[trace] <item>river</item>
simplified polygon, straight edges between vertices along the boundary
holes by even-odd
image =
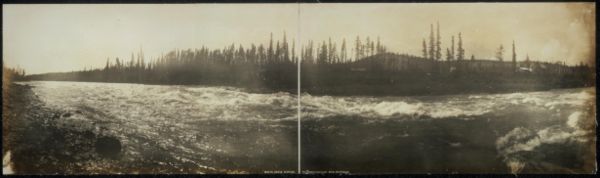
[[[521,93],[401,97],[341,97],[301,95],[301,109],[302,167],[304,171],[338,171],[354,173],[590,173],[595,167],[595,89],[581,88]],[[102,169],[106,164],[135,165],[141,170],[118,170],[123,173],[147,173],[150,167],[163,168],[161,172],[192,173],[217,172],[252,172],[279,171],[294,172],[297,167],[297,95],[283,92],[268,94],[249,93],[240,88],[196,86],[175,86],[74,82],[21,82],[32,87],[32,91],[46,107],[69,114],[53,121],[60,127],[91,132],[118,138],[122,145],[119,158],[83,160],[91,173]]]

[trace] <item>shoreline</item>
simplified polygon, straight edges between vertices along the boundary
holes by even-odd
[[[432,82],[416,84],[374,85],[364,85],[360,84],[350,85],[326,86],[309,86],[301,85],[301,94],[308,94],[314,96],[342,96],[347,97],[358,96],[384,97],[403,96],[438,96],[453,95],[476,94],[500,94],[522,92],[532,92],[556,90],[595,87],[595,83],[575,84],[566,85],[564,84],[547,84],[542,82],[520,83],[516,84],[512,83],[464,83],[464,81],[459,81],[459,83],[446,82],[442,83],[438,82]],[[169,84],[147,83],[129,83],[121,82],[117,83],[111,82],[85,81],[55,80],[29,80],[17,82],[42,82],[46,81],[55,82],[83,82],[113,84],[133,84],[157,86],[179,86],[202,87],[215,87],[234,88],[244,92],[259,94],[271,94],[281,92],[285,92],[294,95],[298,92],[297,88],[279,87],[252,87],[229,85],[186,84]]]

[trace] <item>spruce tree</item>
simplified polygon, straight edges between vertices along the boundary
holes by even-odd
[[[428,58],[428,54],[426,41],[427,40],[423,39],[422,44],[422,48],[423,58],[427,59]]]
[[[516,58],[516,54],[515,43],[513,39],[512,48],[512,68],[513,72],[516,72],[516,65],[517,67]]]
[[[461,61],[464,60],[464,52],[465,52],[462,45],[462,35],[460,32],[458,38],[459,38],[458,45],[458,50],[457,48],[458,53],[457,56],[457,60]]]
[[[441,47],[441,39],[440,32],[439,21],[437,24],[437,28],[436,43],[435,58],[436,60],[440,60],[442,56]]]
[[[433,24],[431,24],[430,28],[429,45],[429,59],[434,60],[435,56],[435,52],[436,48],[434,42],[435,44],[434,32],[433,28]]]

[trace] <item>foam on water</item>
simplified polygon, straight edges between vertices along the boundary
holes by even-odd
[[[402,116],[417,117],[424,116],[430,118],[455,118],[468,119],[473,116],[478,116],[493,112],[501,112],[505,109],[515,106],[525,106],[552,109],[556,109],[560,106],[577,107],[581,107],[587,101],[593,100],[594,96],[591,94],[592,90],[586,90],[578,93],[546,92],[514,93],[510,94],[474,95],[455,95],[436,97],[435,99],[431,99],[424,97],[391,97],[385,98],[363,97],[342,97],[320,96],[312,96],[304,93],[301,100],[303,109],[308,117],[303,119],[330,117],[337,115],[355,115],[368,118],[401,118]]]
[[[178,160],[191,162],[200,167],[206,166],[197,158],[207,158],[201,152],[209,152],[215,155],[237,155],[240,151],[240,146],[226,136],[214,135],[209,139],[201,139],[202,135],[198,135],[198,124],[209,122],[247,121],[267,124],[297,119],[296,113],[297,105],[296,95],[287,93],[259,94],[248,93],[236,88],[219,87],[185,86],[170,86],[73,82],[26,82],[47,107],[68,111],[72,116],[61,118],[61,124],[78,129],[91,129],[98,133],[103,133],[120,136],[125,145],[135,145],[125,148],[128,155],[139,155],[142,140],[131,139],[132,135],[155,141],[163,149],[170,150],[168,154]],[[518,173],[534,162],[539,161],[525,153],[542,152],[544,147],[551,144],[584,143],[590,142],[590,119],[595,115],[584,110],[587,103],[595,101],[593,89],[575,89],[538,92],[499,94],[457,95],[422,97],[342,97],[301,95],[302,120],[330,118],[345,119],[337,116],[358,116],[374,122],[398,119],[447,119],[496,119],[516,116],[509,114],[517,108],[526,113],[549,113],[553,118],[534,117],[521,119],[543,122],[557,118],[560,122],[533,128],[522,126],[506,129],[507,133],[499,133],[495,145],[498,154],[513,173]],[[256,135],[257,140],[265,145],[274,145],[272,135]],[[244,125],[239,123],[240,127],[220,126],[219,130],[236,129],[244,129]],[[467,147],[469,143],[449,142],[452,147]],[[415,134],[403,133],[402,137],[411,137]],[[245,130],[235,130],[241,133]]]
[[[77,110],[84,106],[89,109],[98,111],[118,119],[135,118],[146,120],[174,119],[179,120],[256,120],[266,121],[292,118],[295,109],[295,97],[287,93],[265,94],[253,94],[230,88],[208,87],[165,86],[151,85],[127,84],[116,84],[73,82],[31,82],[34,92],[48,105],[54,108],[66,108]],[[261,109],[277,110],[282,112],[275,113],[266,111]]]
[[[579,159],[589,154],[581,150],[587,150],[586,145],[593,145],[595,141],[593,136],[595,112],[588,109],[590,105],[594,107],[595,93],[593,88],[580,89],[553,90],[538,92],[527,92],[504,94],[486,94],[410,97],[347,97],[313,96],[306,94],[302,95],[303,120],[330,118],[343,120],[348,117],[335,117],[339,116],[358,116],[358,118],[373,119],[363,123],[378,123],[376,119],[393,120],[416,119],[415,121],[430,119],[459,119],[463,120],[486,119],[486,123],[502,124],[497,127],[492,124],[490,132],[498,134],[495,145],[498,155],[504,162],[511,172],[518,173],[524,170],[541,172],[546,171],[557,171],[561,169],[573,171],[578,167],[570,167],[580,163]],[[567,157],[554,153],[558,150],[570,149],[566,152]],[[458,147],[463,146],[450,141],[452,147]],[[563,161],[571,161],[568,163],[560,163]],[[466,125],[476,125],[471,122]],[[491,122],[495,119],[503,119]],[[514,128],[505,127],[509,125]]]
[[[542,129],[538,131],[532,129],[520,127],[515,128],[505,135],[499,138],[496,142],[496,146],[499,153],[504,159],[513,174],[519,173],[527,164],[535,164],[544,161],[533,155],[543,155],[545,151],[543,149],[544,146],[552,144],[564,145],[568,143],[573,143],[577,145],[589,145],[585,144],[591,141],[595,141],[591,123],[590,121],[593,121],[593,117],[590,117],[589,113],[584,113],[580,111],[575,111],[566,118],[564,124],[553,125]]]
[[[247,127],[243,124],[234,126],[214,126],[215,131],[206,130],[214,127],[204,125],[205,122],[246,122],[253,123],[252,127],[261,123],[267,124],[296,119],[296,101],[294,96],[287,93],[261,94],[246,93],[239,89],[226,87],[176,86],[75,82],[26,82],[25,84],[33,86],[32,91],[38,96],[45,106],[70,115],[54,121],[60,126],[78,130],[90,130],[98,134],[115,136],[125,145],[124,150],[126,159],[147,159],[140,155],[149,142],[157,145],[157,149],[170,150],[164,154],[180,162],[164,164],[181,164],[187,161],[199,167],[207,167],[205,158],[212,160],[214,155],[226,154],[234,157],[245,148],[237,145],[235,140],[228,140],[228,130]],[[264,147],[270,146],[265,143]]]

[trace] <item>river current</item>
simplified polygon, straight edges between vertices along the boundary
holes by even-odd
[[[342,97],[301,95],[301,108],[302,168],[306,171],[340,171],[356,173],[590,173],[595,167],[595,90],[590,88],[519,93],[400,97]],[[297,167],[297,94],[284,92],[268,94],[249,93],[240,88],[197,86],[173,86],[71,82],[24,82],[43,103],[45,107],[69,113],[69,117],[64,117],[56,121],[61,127],[80,130],[90,130],[95,133],[118,138],[123,146],[122,153],[116,162],[146,166],[169,167],[189,172],[195,167],[218,172],[236,172],[295,171]]]

